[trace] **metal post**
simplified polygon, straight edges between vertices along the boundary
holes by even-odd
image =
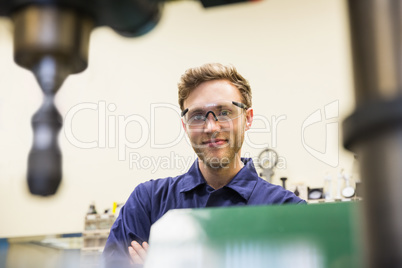
[[[364,187],[364,227],[367,244],[366,258],[368,267],[385,268],[402,267],[402,71],[402,26],[401,22],[402,4],[401,0],[349,0],[348,3],[353,55],[356,107],[354,113],[344,121],[344,146],[358,154],[361,170],[361,177]]]

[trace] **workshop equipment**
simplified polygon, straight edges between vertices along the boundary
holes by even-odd
[[[323,196],[327,201],[332,200],[332,176],[328,174],[324,177],[324,191]]]
[[[336,200],[340,201],[341,199],[342,201],[342,191],[344,176],[344,170],[342,169],[338,174],[337,179],[338,177],[337,184],[337,193],[335,199]]]
[[[324,189],[322,188],[312,188],[308,187],[307,189],[308,193],[308,200],[318,200],[323,198],[324,196]]]
[[[62,126],[62,118],[54,104],[55,95],[68,76],[85,70],[87,66],[89,41],[90,34],[93,28],[106,25],[111,27],[120,34],[127,36],[138,36],[147,32],[155,26],[161,16],[161,0],[121,0],[117,2],[110,0],[89,1],[69,0],[38,1],[28,0],[10,1],[0,0],[0,15],[10,16],[14,24],[14,59],[17,64],[33,72],[44,94],[44,100],[42,105],[32,118],[32,125],[34,132],[34,139],[28,160],[28,183],[31,193],[44,196],[54,194],[59,186],[62,175],[62,161],[61,152],[57,141],[59,132]]]
[[[259,154],[258,159],[258,165],[262,170],[261,174],[259,175],[263,177],[269,182],[273,181],[272,180],[272,176],[274,175],[274,169],[278,163],[278,153],[274,150],[270,148],[266,148]]]
[[[402,49],[401,45],[402,35],[401,27],[402,15],[402,0],[349,0],[348,4],[353,56],[356,108],[352,115],[345,120],[343,126],[344,146],[358,155],[364,191],[364,208],[365,220],[362,220],[364,227],[368,249],[365,255],[368,259],[368,267],[386,268],[402,267],[402,118]]]
[[[280,179],[282,182],[282,186],[285,190],[286,188],[286,182],[287,178],[285,177],[281,177]]]
[[[353,268],[363,268],[361,253],[362,240],[360,236],[358,210],[360,203],[354,202],[333,203],[302,205],[264,206],[243,206],[220,208],[192,209],[181,209],[169,211],[152,226],[149,241],[150,247],[144,268],[170,267],[179,268],[197,267],[220,268],[224,267],[237,268],[251,267],[256,268],[274,267],[287,268],[328,268],[332,267]]]
[[[42,105],[32,118],[32,125],[34,133],[34,139],[28,160],[28,184],[31,193],[44,196],[51,195],[56,192],[62,178],[62,155],[57,141],[59,132],[62,126],[62,118],[54,104],[54,97],[68,76],[84,71],[88,64],[88,52],[90,33],[95,27],[108,26],[123,36],[134,37],[142,35],[153,29],[158,22],[161,16],[163,0],[52,0],[0,0],[0,16],[7,16],[11,18],[14,24],[14,59],[17,64],[33,72],[44,94],[44,100]],[[204,7],[216,6],[238,2],[246,2],[242,0],[200,0]]]
[[[343,177],[345,181],[345,186],[342,190],[342,195],[346,198],[350,198],[354,196],[355,194],[355,188],[351,186],[350,179],[351,181],[351,176],[348,174],[344,174]]]

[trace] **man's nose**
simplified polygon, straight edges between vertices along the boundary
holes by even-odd
[[[216,119],[214,114],[213,113],[209,113],[206,118],[205,127],[205,129],[204,127],[205,132],[215,132],[219,130],[220,130],[220,125],[218,121]]]

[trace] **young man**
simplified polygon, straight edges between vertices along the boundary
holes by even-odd
[[[198,157],[187,173],[176,177],[148,181],[137,186],[120,212],[119,216],[112,228],[104,250],[104,259],[114,262],[125,260],[129,260],[134,264],[141,264],[145,259],[151,225],[171,209],[186,208],[197,208],[219,206],[257,205],[268,204],[305,203],[305,201],[279,186],[273,185],[258,177],[252,159],[242,159],[240,155],[245,133],[251,126],[253,119],[253,112],[251,100],[251,90],[247,80],[242,77],[234,67],[217,64],[207,64],[187,70],[178,84],[179,92],[179,102],[182,113],[182,124]]]

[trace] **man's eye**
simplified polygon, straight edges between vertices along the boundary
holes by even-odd
[[[222,110],[220,113],[221,116],[228,116],[232,113],[228,110]]]
[[[204,120],[204,116],[201,114],[194,114],[196,115],[192,115],[191,118],[193,120]]]

